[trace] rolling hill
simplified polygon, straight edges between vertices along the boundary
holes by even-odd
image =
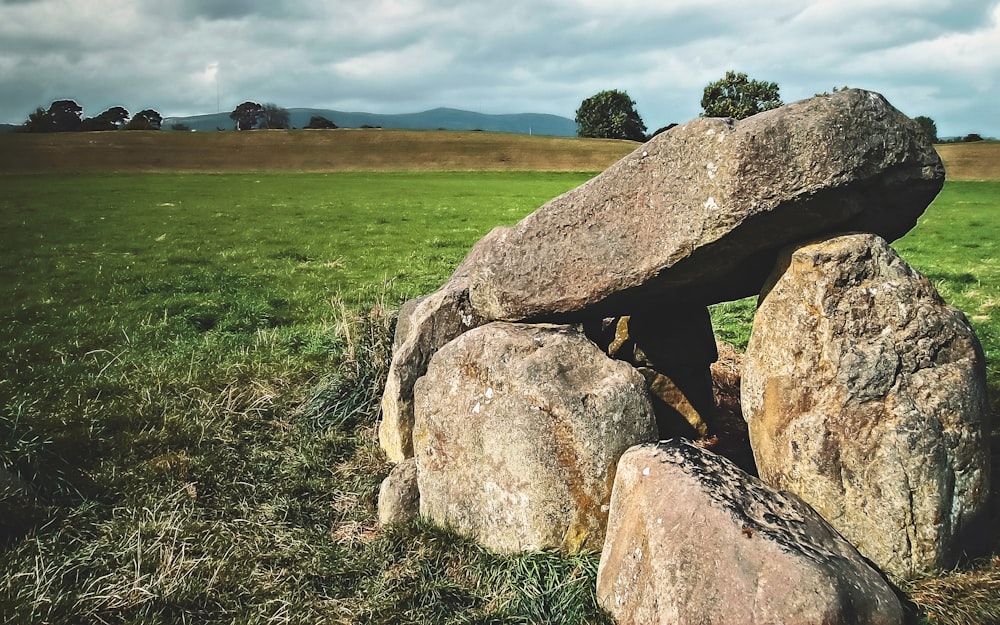
[[[573,120],[555,115],[530,113],[493,115],[448,108],[438,108],[418,113],[400,114],[381,114],[361,112],[347,112],[325,109],[289,108],[291,126],[298,129],[307,126],[312,116],[323,116],[342,128],[380,127],[387,129],[426,130],[474,130],[548,136],[576,136],[577,126]],[[195,131],[232,130],[234,125],[227,112],[221,113],[183,117],[168,117],[163,120],[163,130],[169,130],[174,124],[182,124]]]

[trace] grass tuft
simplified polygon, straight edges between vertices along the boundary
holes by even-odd
[[[931,623],[939,625],[988,625],[1000,623],[1000,555],[965,570],[957,570],[920,578],[907,583],[903,589]]]
[[[598,554],[565,555],[557,552],[498,554],[447,528],[438,527],[422,519],[385,528],[371,546],[376,558],[384,562],[383,570],[369,589],[361,620],[374,623],[550,623],[554,624],[613,623],[611,617],[597,605],[595,594]]]

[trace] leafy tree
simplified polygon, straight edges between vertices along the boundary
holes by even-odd
[[[287,109],[279,107],[276,104],[268,103],[263,106],[263,110],[260,117],[259,128],[278,129],[288,129],[290,126],[290,115]]]
[[[336,129],[337,125],[330,120],[322,116],[312,116],[310,119],[308,125],[304,128],[313,129]]]
[[[50,132],[54,131],[51,120],[48,113],[45,109],[38,107],[33,113],[29,114],[28,118],[22,126],[25,132]]]
[[[970,133],[963,137],[962,140],[964,142],[974,142],[983,141],[983,137],[977,133]]]
[[[106,131],[117,130],[123,127],[127,122],[129,118],[129,112],[124,108],[119,106],[110,108],[99,115],[95,117],[84,119],[78,128],[81,131]]]
[[[152,109],[146,109],[136,114],[125,126],[125,130],[161,130],[163,118],[158,112]]]
[[[777,83],[754,80],[750,80],[745,73],[728,71],[723,79],[709,84],[705,87],[701,104],[705,117],[731,117],[737,119],[742,119],[761,112],[782,106]]]
[[[236,130],[249,130],[257,128],[264,114],[264,107],[257,102],[247,101],[237,106],[228,116],[236,122]]]
[[[24,129],[29,132],[65,132],[77,130],[82,121],[81,117],[83,110],[74,100],[59,100],[53,102],[47,110],[40,108],[30,115],[24,125]]]
[[[926,116],[918,116],[913,118],[920,126],[931,142],[934,143],[938,142],[938,136],[936,124],[932,119]]]
[[[578,136],[585,137],[622,139],[645,141],[646,126],[635,109],[635,103],[626,92],[617,90],[605,90],[585,99],[577,110],[575,120],[578,125]]]

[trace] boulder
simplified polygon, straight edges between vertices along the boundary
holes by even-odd
[[[439,348],[464,332],[481,324],[484,320],[472,309],[468,295],[468,273],[482,257],[483,251],[506,227],[497,227],[478,242],[444,285],[434,293],[407,301],[400,309],[393,344],[393,352],[381,403],[382,416],[378,430],[379,443],[390,461],[397,462],[413,456],[412,438],[413,416],[413,383],[424,374],[431,358]]]
[[[488,547],[502,552],[556,548],[572,552],[582,549],[601,549],[617,459],[629,446],[656,439],[655,421],[641,375],[630,365],[609,358],[583,334],[568,326],[491,323],[467,332],[440,349],[431,360],[426,375],[416,382],[414,440],[421,515],[476,537]]]
[[[742,406],[761,479],[775,488],[792,491],[809,503],[866,556],[887,572],[901,578],[952,565],[968,543],[986,509],[989,486],[988,412],[983,350],[963,314],[942,300],[929,280],[908,266],[882,238],[867,234],[853,234],[810,243],[786,251],[760,301],[745,359],[742,381]]]
[[[680,302],[705,305],[758,293],[781,247],[824,234],[853,229],[871,231],[893,240],[908,231],[942,186],[945,174],[939,157],[919,126],[874,92],[847,90],[794,103],[743,120],[699,118],[660,134],[588,182],[548,202],[513,227],[498,235],[469,274],[469,296],[475,311],[486,319],[559,321],[627,315]]]
[[[678,440],[634,447],[622,456],[616,475],[606,539],[599,566],[597,584],[598,601],[621,623],[641,624],[692,623],[817,624],[902,624],[903,610],[890,584],[813,510],[795,496],[774,491],[723,458]]]
[[[381,484],[378,497],[377,508],[378,523],[382,526],[411,520],[419,516],[419,494],[417,480],[416,463],[414,458],[408,458],[394,466],[388,475]]]
[[[414,302],[404,305],[399,318],[395,340],[398,344],[393,353],[381,402],[382,417],[378,429],[379,443],[390,461],[398,462],[413,456],[412,436],[413,420],[413,385],[424,373],[431,356],[443,345],[480,322],[469,306],[467,284],[463,279],[449,281],[439,290]]]

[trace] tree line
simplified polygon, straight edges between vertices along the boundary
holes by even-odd
[[[146,109],[133,116],[123,107],[113,107],[94,117],[83,118],[83,108],[73,100],[56,100],[46,109],[40,107],[30,114],[22,126],[22,130],[28,132],[56,132],[130,130],[160,130],[164,118],[154,109]]]
[[[38,133],[61,132],[131,130],[161,130],[163,117],[154,109],[145,109],[133,116],[122,106],[113,107],[93,117],[83,117],[83,107],[73,100],[65,99],[52,102],[48,109],[38,107],[20,127],[21,131]],[[247,101],[237,106],[228,116],[234,121],[235,130],[268,129],[290,129],[290,115],[288,110],[271,103],[263,104]],[[312,116],[306,128],[337,128],[336,124],[322,116]],[[187,129],[178,123],[172,127],[179,130]]]
[[[577,110],[575,120],[578,125],[578,135],[582,137],[621,139],[643,142],[676,125],[670,124],[648,134],[646,126],[635,108],[636,104],[624,90],[605,90],[585,99]],[[706,86],[700,103],[705,117],[726,117],[741,119],[782,105],[778,83],[752,79],[744,72],[728,71],[723,78]],[[932,142],[938,142],[936,123],[930,118],[923,115],[914,118]],[[979,135],[971,134],[960,140],[966,141],[982,140]]]
[[[160,130],[164,119],[154,109],[146,109],[131,117],[124,107],[113,107],[94,117],[84,118],[82,107],[72,100],[57,100],[47,109],[37,108],[20,128],[26,132],[51,132],[129,130]],[[636,104],[624,90],[605,90],[585,99],[577,110],[575,119],[580,137],[605,138],[645,141],[677,124],[669,124],[647,135],[647,127],[635,108]],[[742,72],[728,71],[723,78],[706,86],[700,103],[705,117],[727,117],[741,119],[782,105],[778,83],[752,79]],[[286,129],[291,128],[289,111],[275,104],[247,101],[238,105],[229,115],[235,130]],[[935,121],[925,115],[914,118],[932,142],[939,142]],[[318,129],[337,128],[336,124],[323,116],[313,116],[305,128]],[[973,133],[954,141],[982,141],[980,135]],[[182,124],[173,125],[174,130],[186,130]]]
[[[272,129],[290,129],[290,115],[288,110],[272,103],[262,104],[251,101],[246,101],[237,106],[229,116],[235,123],[235,130]],[[305,128],[310,129],[336,129],[337,125],[323,116],[312,116]]]

